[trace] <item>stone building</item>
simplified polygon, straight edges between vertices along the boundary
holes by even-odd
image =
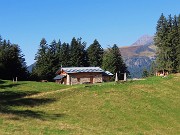
[[[110,78],[113,74],[109,72],[108,73],[103,70],[99,67],[62,67],[56,72],[57,76],[53,79],[58,83],[67,85],[82,84],[90,84],[99,83],[103,82],[103,77],[107,79],[105,80],[108,81],[107,78]],[[107,77],[108,76],[110,77]]]

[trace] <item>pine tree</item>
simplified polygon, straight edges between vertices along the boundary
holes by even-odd
[[[159,19],[157,24],[155,38],[154,37],[155,43],[155,44],[158,48],[157,49],[157,54],[156,63],[159,65],[157,65],[159,70],[165,70],[166,66],[167,57],[166,56],[166,46],[167,32],[166,34],[167,28],[167,21],[163,14],[162,13]]]
[[[178,32],[178,25],[177,16],[175,15],[173,20],[172,23],[172,33],[171,31],[172,43],[171,55],[172,67],[172,72],[174,73],[178,71],[178,62],[177,58],[178,54],[178,47],[179,37],[180,39]]]
[[[173,57],[174,59],[173,53],[175,53],[171,50],[173,50],[172,39],[172,18],[170,14],[167,20],[167,32],[166,30],[167,37],[165,41],[165,46],[166,50],[165,48],[166,60],[166,69],[171,72],[172,72],[172,67],[173,69],[172,65],[173,63],[172,62]]]
[[[177,58],[176,62],[177,60],[177,71],[180,72],[180,13],[179,16],[177,18],[178,32],[177,36],[178,34],[178,39],[176,47],[177,51],[176,52]]]
[[[87,62],[86,52],[85,50],[86,44],[84,41],[82,44],[81,39],[82,38],[78,38],[77,41],[74,37],[71,42],[70,51],[71,58],[70,59],[70,65],[76,67],[81,67],[85,66]]]
[[[163,15],[163,13],[158,21],[155,38],[155,45],[158,47],[157,52],[157,57],[156,61],[159,70],[167,70],[171,73],[174,73],[178,71],[179,63],[178,57],[179,57],[179,37],[180,39],[179,32],[178,19],[175,15],[173,19],[170,14],[167,20]]]
[[[3,72],[3,62],[2,64],[3,52],[2,41],[1,34],[0,37],[0,76],[2,76]]]
[[[59,40],[56,45],[56,50],[57,48],[56,52],[55,57],[57,60],[57,68],[59,68],[61,64],[63,59],[62,54],[62,45],[60,39]]]
[[[27,80],[28,75],[27,70],[26,64],[25,62],[24,55],[23,55],[19,46],[15,44],[11,44],[9,40],[8,41],[4,40],[3,43],[1,38],[0,49],[0,78],[3,79],[12,79],[17,77],[19,81],[20,80]]]
[[[62,49],[61,54],[62,58],[61,62],[61,66],[66,67],[70,66],[71,62],[70,64],[70,48],[69,44],[64,42],[62,45]]]
[[[46,39],[44,38],[43,37],[40,43],[38,51],[35,57],[36,62],[36,66],[34,68],[32,73],[33,75],[38,77],[38,79],[48,79],[47,75],[48,69],[48,63],[49,65],[48,60],[47,53],[48,49],[48,45]]]
[[[117,72],[118,74],[119,79],[123,78],[122,77],[122,75],[121,74],[129,72],[127,70],[127,68],[123,60],[119,49],[115,43],[112,48],[110,48],[104,53],[103,60],[103,66],[102,66],[104,70],[107,70],[111,72],[115,75]]]
[[[90,45],[87,50],[88,58],[88,62],[90,66],[101,67],[102,65],[103,55],[103,51],[104,53],[103,49],[97,40],[95,39],[93,43],[93,44]]]
[[[47,55],[46,53],[47,57],[46,55],[47,59],[47,68],[48,68],[46,73],[47,77],[48,80],[51,81],[52,81],[52,80],[55,75],[55,73],[58,69],[58,57],[56,57],[57,55],[57,45],[56,40],[53,40],[49,46],[47,50]]]

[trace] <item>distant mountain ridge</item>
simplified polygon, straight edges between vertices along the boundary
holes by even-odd
[[[156,55],[156,48],[154,44],[154,37],[152,36],[145,35],[141,37],[136,41],[136,42],[129,46],[124,47],[120,47],[120,50],[124,60],[127,66],[129,71],[130,71],[131,77],[139,78],[142,77],[142,73],[144,69],[150,70],[150,67],[153,60],[154,62]]]
[[[136,42],[131,45],[132,46],[139,46],[148,44],[154,42],[153,39],[155,38],[153,36],[145,35],[143,35],[143,36],[139,38]]]
[[[149,36],[145,35],[147,36],[143,36],[139,38],[136,42],[129,46],[121,47],[120,48],[121,53],[123,57],[126,57],[141,56],[154,57],[155,56],[156,48],[154,45],[153,36]]]

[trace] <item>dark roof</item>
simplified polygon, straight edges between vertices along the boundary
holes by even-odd
[[[106,72],[103,72],[103,76],[112,76],[114,75],[110,72],[108,71],[104,71]]]
[[[52,79],[57,80],[59,80],[63,78],[64,77],[66,76],[63,75],[58,75]]]
[[[62,70],[66,72],[67,73],[76,73],[89,72],[104,72],[104,70],[99,67],[63,67],[59,69],[56,73],[57,73]]]

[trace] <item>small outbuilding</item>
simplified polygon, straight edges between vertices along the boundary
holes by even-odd
[[[82,84],[87,84],[87,83],[91,84],[98,83],[102,83],[104,81],[111,80],[109,79],[113,74],[105,71],[99,67],[62,67],[56,72],[57,76],[53,79],[58,83],[67,85]]]

